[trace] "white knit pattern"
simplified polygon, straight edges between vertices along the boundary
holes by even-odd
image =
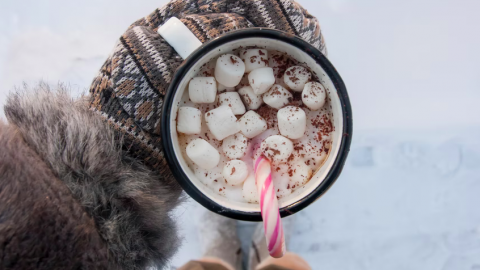
[[[265,18],[265,22],[269,28],[275,29],[277,27],[273,23],[271,18],[266,10],[265,6],[264,6],[260,0],[255,0],[253,1],[257,7],[258,11],[261,12],[262,16]]]
[[[154,60],[162,76],[167,83],[170,83],[172,79],[172,73],[169,71],[165,60],[151,43],[143,31],[142,27],[137,26],[132,29],[133,31],[144,47],[149,53],[149,54]]]

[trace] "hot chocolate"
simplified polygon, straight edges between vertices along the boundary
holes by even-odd
[[[259,48],[240,48],[230,54],[224,54],[211,60],[202,67],[190,82],[180,102],[177,117],[177,130],[182,153],[189,166],[200,181],[217,193],[233,201],[256,203],[258,198],[254,177],[253,166],[254,160],[262,154],[272,162],[272,175],[277,197],[281,198],[304,186],[321,166],[329,153],[331,146],[331,133],[335,130],[332,122],[333,116],[330,103],[329,94],[309,68],[283,52],[266,50]]]

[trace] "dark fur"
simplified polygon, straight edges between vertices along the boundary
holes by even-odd
[[[55,177],[49,168],[32,149],[28,147],[14,126],[7,126],[0,122],[0,265],[0,269],[105,269],[114,268],[108,261],[107,248],[97,231],[93,219],[87,215],[82,206],[72,196],[65,184]]]
[[[178,204],[180,188],[166,183],[173,183],[172,179],[167,179],[151,170],[121,150],[121,143],[112,130],[99,116],[88,110],[83,100],[73,101],[62,87],[53,93],[46,85],[39,85],[33,92],[25,91],[9,96],[5,109],[5,113],[10,122],[18,127],[29,146],[33,148],[48,165],[56,176],[64,182],[76,198],[95,221],[99,233],[107,245],[116,262],[124,269],[142,269],[148,266],[163,267],[178,248],[178,239],[175,225],[168,213]]]

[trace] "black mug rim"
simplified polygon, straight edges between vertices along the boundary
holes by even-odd
[[[170,127],[171,109],[173,105],[174,95],[178,86],[189,69],[193,67],[197,61],[207,53],[228,42],[240,39],[256,37],[274,39],[290,44],[305,52],[311,57],[321,66],[332,81],[337,91],[342,106],[343,122],[343,134],[339,150],[333,165],[322,182],[310,193],[298,201],[280,209],[281,217],[285,217],[300,211],[312,203],[324,194],[333,184],[339,176],[343,168],[350,149],[352,134],[352,112],[349,97],[344,82],[336,70],[330,62],[320,51],[304,40],[294,35],[278,30],[267,28],[249,28],[230,32],[216,38],[205,43],[193,52],[178,68],[175,73],[165,96],[161,119],[161,132],[164,154],[168,164],[176,180],[189,196],[206,208],[216,213],[233,219],[249,221],[262,221],[261,212],[245,212],[232,209],[223,206],[215,202],[202,193],[189,179],[183,170],[175,154],[173,146]]]

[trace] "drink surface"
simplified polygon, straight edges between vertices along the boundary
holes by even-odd
[[[190,134],[178,133],[179,142],[183,157],[198,179],[216,193],[232,201],[258,203],[256,194],[252,194],[254,186],[254,173],[253,168],[255,159],[261,152],[261,144],[267,138],[273,135],[280,135],[278,115],[278,109],[264,103],[257,109],[253,110],[266,121],[266,130],[253,138],[246,138],[240,132],[231,136],[237,136],[245,142],[246,150],[243,157],[234,158],[245,162],[248,177],[241,183],[229,183],[223,171],[228,162],[233,159],[226,155],[224,147],[224,140],[217,140],[205,123],[205,117],[208,112],[222,105],[218,95],[227,92],[236,92],[243,87],[250,85],[247,74],[245,74],[238,85],[230,87],[219,86],[216,99],[213,103],[200,104],[192,102],[186,89],[178,107],[192,107],[197,109],[201,112],[202,122],[200,134]],[[279,85],[288,90],[291,94],[286,105],[280,107],[294,106],[304,111],[306,116],[306,127],[303,136],[297,139],[289,139],[293,144],[293,151],[285,162],[273,162],[272,169],[272,177],[276,190],[277,197],[282,198],[288,196],[294,191],[303,187],[323,164],[329,153],[331,146],[331,134],[334,130],[333,121],[333,116],[329,97],[330,93],[326,93],[325,103],[319,110],[310,110],[302,100],[303,93],[293,89],[286,83],[284,76],[288,76],[290,67],[301,66],[308,67],[297,61],[285,53],[277,51],[268,51],[268,66],[272,68],[275,78],[275,85]],[[202,139],[218,150],[220,157],[218,164],[214,167],[209,169],[202,168],[193,162],[186,153],[187,145],[195,139]],[[201,67],[195,77],[215,77],[216,57]],[[241,47],[233,54],[240,55],[245,52]],[[319,82],[313,73],[309,81]],[[242,115],[236,115],[239,122]],[[294,82],[297,78],[290,77]],[[248,57],[242,61],[249,61]],[[245,104],[247,108],[248,113],[248,104]]]

